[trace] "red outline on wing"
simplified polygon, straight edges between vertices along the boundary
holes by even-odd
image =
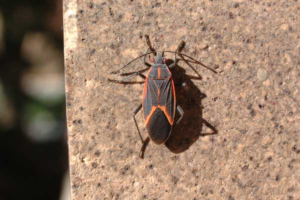
[[[166,106],[159,106],[161,105],[156,106],[152,106],[151,110],[149,114],[145,119],[145,122],[146,126],[147,126],[153,114],[157,108],[159,108],[163,111],[169,122],[172,126],[174,123],[175,114],[176,104],[176,96],[174,82],[172,76],[171,76],[169,81],[171,81],[172,93],[174,101],[174,112],[172,117],[168,112],[166,108]],[[152,68],[148,71],[144,86],[143,97],[143,109],[144,107],[144,103],[146,96],[146,91],[148,86],[148,82],[150,71],[151,73]],[[158,89],[158,95],[157,99],[160,95],[160,89],[150,87],[153,89]],[[158,71],[158,75],[160,78],[160,67]],[[170,70],[167,68],[170,73],[171,74]],[[159,104],[159,99],[157,101]],[[164,90],[163,92],[165,92]],[[151,95],[151,92],[150,93]]]
[[[174,123],[175,112],[176,100],[175,91],[174,82],[172,78],[172,76],[169,81],[171,81],[172,93],[174,100],[174,112],[172,117],[170,114],[171,113],[168,113],[166,106],[167,105],[163,106],[158,105],[158,109],[159,108],[163,111],[167,118],[170,124],[173,125]]]

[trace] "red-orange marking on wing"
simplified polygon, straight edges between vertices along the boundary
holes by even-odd
[[[167,118],[170,124],[173,125],[174,121],[172,116],[169,116],[171,115],[167,112],[166,107],[167,106],[160,106],[159,104],[158,108],[159,108],[163,111]]]
[[[158,79],[160,79],[161,75],[161,68],[158,68]]]
[[[158,105],[159,106],[152,106],[152,108],[149,114],[145,119],[146,126],[147,126],[153,114],[157,108],[160,108],[164,113],[168,120],[171,125],[173,125],[174,121],[175,109],[174,111],[174,115],[172,116],[169,114],[166,108],[166,106],[162,106]],[[171,83],[172,81],[172,92],[174,100],[174,108],[176,105],[176,98],[174,82],[171,76],[170,79]],[[147,77],[145,83],[143,97],[143,103],[146,96],[147,85],[148,75],[150,74],[151,68],[148,72]],[[158,68],[158,78],[160,78],[161,74],[161,70],[162,69]],[[158,88],[157,87],[158,91],[158,98],[160,95],[160,89]],[[171,73],[169,69],[167,67],[167,70]],[[155,81],[154,84],[156,85]]]
[[[152,69],[153,68],[150,68],[146,76],[144,87],[143,96],[143,102],[144,102],[146,94],[148,79],[149,75]]]
[[[171,76],[170,80],[172,83],[172,89],[174,101],[175,108],[176,110],[176,98],[175,87],[174,82]],[[175,114],[175,109],[174,112]]]
[[[146,96],[146,93],[148,81],[148,76],[145,81],[143,93],[143,104]]]
[[[150,72],[152,71],[152,67],[151,67],[148,72],[146,76],[147,77],[149,77]]]
[[[173,125],[174,121],[175,112],[176,106],[176,98],[175,89],[174,82],[171,76],[170,80],[172,84],[172,90],[174,101],[174,113],[172,117],[170,114],[170,112],[169,114],[166,108],[166,106],[160,106],[159,104],[158,108],[160,108],[165,114],[170,124]]]
[[[157,107],[156,106],[152,106],[152,108],[149,114],[145,120],[145,122],[146,126],[147,126],[151,118]]]

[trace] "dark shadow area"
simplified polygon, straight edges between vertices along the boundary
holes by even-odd
[[[61,193],[63,177],[68,165],[67,163],[66,146],[64,141],[50,142],[43,144],[36,144],[24,137],[23,138],[24,132],[20,129],[16,129],[4,132],[1,133],[0,140],[0,155],[1,159],[0,168],[0,199],[6,200],[11,199],[38,200],[38,199],[53,200],[59,199]]]
[[[0,30],[4,37],[0,42],[0,101],[1,105],[0,114],[0,200],[14,199],[33,200],[55,200],[60,198],[63,178],[68,168],[66,133],[65,104],[64,94],[53,93],[51,100],[46,98],[51,88],[55,86],[57,77],[63,78],[63,45],[61,1],[39,0],[27,0],[23,1],[1,1],[0,6],[0,19],[4,25]],[[57,60],[61,64],[55,65],[55,69],[49,69],[47,61]],[[44,92],[45,96],[35,91],[37,84]],[[41,41],[45,45],[40,47]],[[54,83],[53,85],[46,83]]]
[[[174,125],[171,135],[167,142],[165,144],[167,148],[174,153],[181,153],[185,151],[191,147],[199,138],[204,136],[217,134],[219,132],[203,118],[202,111],[203,108],[202,101],[206,96],[192,81],[191,79],[201,80],[202,79],[198,71],[196,77],[187,75],[186,70],[182,68],[178,63],[177,66],[171,69],[172,75],[176,86],[176,92],[177,104],[180,105],[184,112],[183,118],[178,125]],[[212,131],[209,133],[202,133],[203,125],[206,125]],[[184,59],[184,61],[182,56],[181,59],[183,61],[195,71],[196,71],[191,65],[189,60]],[[179,117],[178,113],[176,113],[175,121],[177,121]],[[169,61],[171,64],[172,60]]]

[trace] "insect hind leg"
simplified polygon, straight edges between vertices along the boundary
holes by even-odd
[[[134,120],[138,133],[142,143],[144,143],[144,141],[141,135],[137,122],[135,118],[136,114],[141,110],[142,106],[142,104],[140,104],[134,112],[133,116],[133,120]]]
[[[140,152],[140,156],[139,154],[140,158],[142,158],[143,160],[144,156],[144,155],[146,148],[150,141],[150,139],[151,138],[147,137],[142,146]]]
[[[138,133],[141,140],[142,144],[141,150],[139,155],[142,159],[144,158],[144,154],[147,146],[150,141],[150,139],[148,136],[145,141],[144,139],[143,141],[143,139],[140,132],[137,122],[135,118],[136,114],[141,110],[142,106],[142,104],[140,104],[134,112],[133,117]]]
[[[180,117],[176,123],[177,124],[181,121],[184,115],[184,112],[182,108],[178,105],[177,106],[177,110],[180,114]]]

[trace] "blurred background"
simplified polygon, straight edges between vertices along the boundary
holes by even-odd
[[[1,0],[0,5],[0,200],[12,199],[33,200],[37,199],[50,200],[65,200],[69,199],[67,140],[65,109],[64,78],[63,49],[62,0]]]

